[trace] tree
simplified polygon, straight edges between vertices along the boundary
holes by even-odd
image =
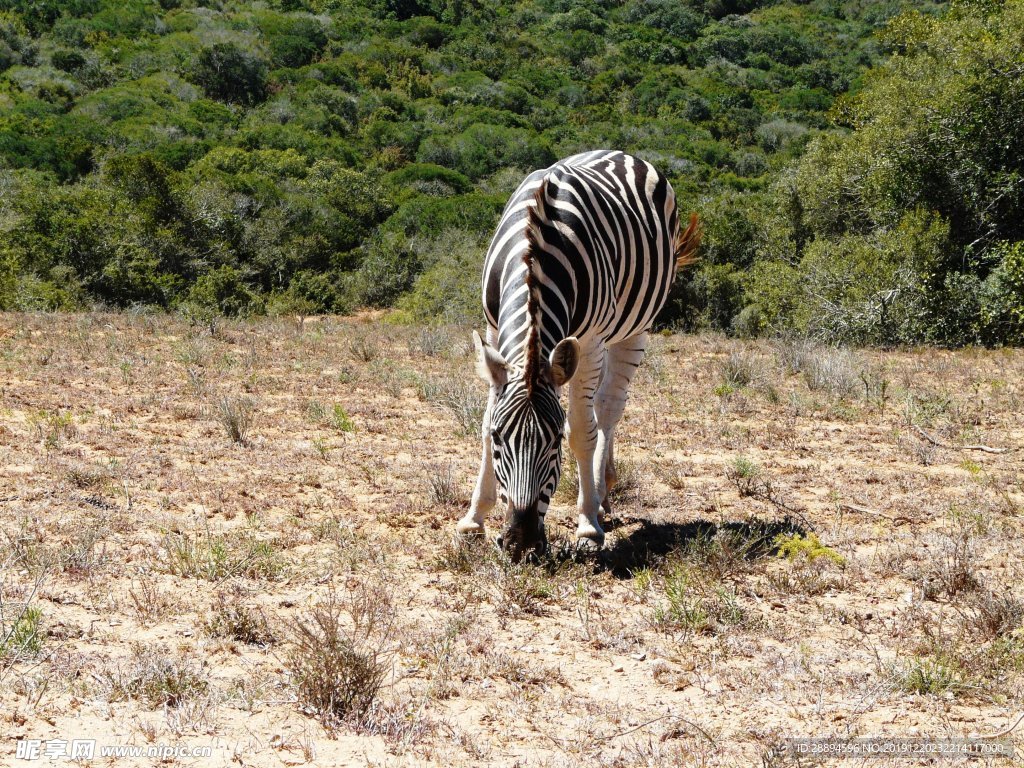
[[[216,43],[200,53],[193,72],[194,79],[211,97],[224,101],[250,106],[257,104],[266,98],[266,82],[268,67],[266,61],[259,55],[244,50],[234,43]]]

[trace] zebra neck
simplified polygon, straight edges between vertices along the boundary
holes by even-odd
[[[498,327],[498,349],[507,362],[519,371],[531,368],[531,361],[544,363],[548,360],[552,351],[557,344],[569,335],[569,317],[564,308],[564,296],[557,301],[546,283],[540,275],[539,265],[534,265],[533,270],[535,278],[531,286],[525,279],[526,264],[509,281],[509,285],[516,288],[506,293],[508,300],[502,300],[499,310]],[[532,291],[533,301],[528,301]]]

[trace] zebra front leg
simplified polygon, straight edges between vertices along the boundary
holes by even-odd
[[[568,421],[569,427],[569,445],[576,459],[579,473],[578,518],[577,539],[579,545],[589,549],[598,549],[604,544],[604,532],[600,523],[600,498],[597,479],[594,473],[594,458],[597,441],[597,423],[594,410],[594,397],[601,375],[604,362],[604,346],[596,345],[584,353],[570,389]]]
[[[597,442],[594,459],[594,471],[602,498],[602,512],[607,516],[610,512],[608,496],[617,479],[614,464],[614,433],[624,411],[630,385],[647,347],[648,337],[645,332],[608,346],[605,372],[596,397],[595,408],[597,423]]]
[[[457,524],[457,533],[469,536],[478,535],[482,536],[485,532],[485,517],[496,504],[496,477],[494,472],[490,431],[490,417],[494,399],[492,391],[482,421],[482,455],[481,464],[469,511]]]

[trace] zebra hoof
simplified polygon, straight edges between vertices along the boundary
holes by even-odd
[[[595,552],[599,550],[603,547],[605,539],[605,533],[599,528],[588,526],[577,529],[577,550],[585,552]]]
[[[470,517],[466,517],[459,520],[456,527],[457,533],[462,536],[467,537],[483,537],[485,534],[485,529],[483,524],[477,522]]]
[[[577,538],[576,545],[577,552],[584,554],[592,554],[597,552],[603,547],[603,536],[601,539],[585,538]]]

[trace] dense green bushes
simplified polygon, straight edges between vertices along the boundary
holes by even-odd
[[[1020,281],[1020,258],[1024,227],[1024,89],[1020,75],[1024,68],[1024,2],[1002,4],[960,3],[941,19],[914,14],[901,15],[889,26],[885,39],[896,55],[873,73],[865,89],[843,105],[837,116],[852,131],[818,136],[800,162],[791,185],[778,185],[767,206],[786,211],[761,231],[748,233],[756,263],[746,286],[744,303],[758,307],[768,328],[794,327],[833,340],[875,343],[928,342],[944,344],[1021,343],[1020,322],[1024,299]],[[712,243],[727,234],[724,227],[712,224]],[[751,199],[735,207],[750,208]]]
[[[408,317],[479,317],[478,271],[504,200],[526,172],[579,150],[615,146],[645,156],[669,174],[684,208],[701,211],[707,229],[702,263],[681,278],[662,321],[747,335],[794,328],[832,339],[887,343],[906,341],[1020,343],[1022,333],[1021,172],[1021,2],[958,4],[948,13],[899,14],[903,0],[838,5],[830,0],[532,1],[470,4],[455,0],[229,0],[213,5],[195,0],[8,0],[0,4],[0,308],[80,308],[94,302],[181,307],[190,312],[349,312],[361,306],[398,306]]]

